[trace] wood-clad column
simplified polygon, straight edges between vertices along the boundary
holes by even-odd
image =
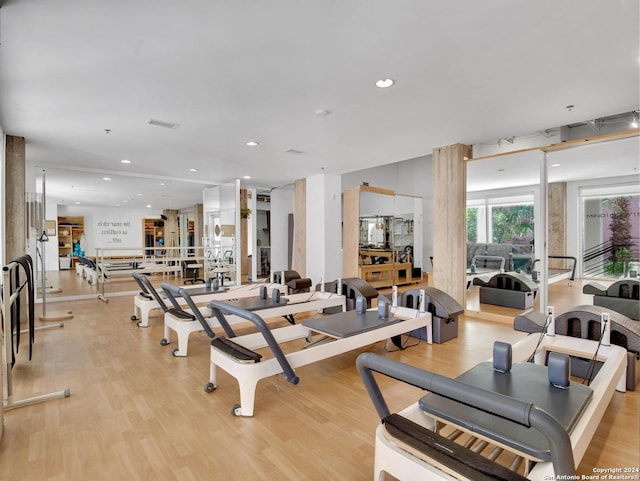
[[[547,235],[548,251],[549,255],[559,256],[563,256],[567,254],[566,245],[567,208],[566,204],[567,186],[565,182],[548,184],[548,202],[547,206],[548,214],[548,227],[549,231]],[[565,262],[560,260],[549,259],[549,268],[566,268]]]
[[[240,253],[239,259],[240,263],[242,284],[246,283],[251,272],[251,267],[248,255],[248,238],[249,230],[251,225],[247,217],[242,215],[242,210],[248,208],[249,208],[248,201],[249,194],[247,189],[240,189]]]
[[[25,195],[26,190],[25,183],[26,178],[25,159],[25,138],[6,135],[6,152],[4,187],[5,197],[4,201],[5,205],[5,263],[26,254],[26,218]]]
[[[306,179],[300,179],[295,181],[294,185],[293,214],[294,224],[293,239],[292,262],[292,270],[297,271],[303,279],[306,275],[306,183]]]
[[[206,224],[206,219],[204,219],[204,213],[203,204],[195,204],[193,208],[194,228],[194,247],[203,247],[202,240],[204,236],[204,227]],[[211,233],[207,234],[211,236]]]
[[[343,263],[342,278],[359,277],[359,198],[360,188],[352,188],[344,191],[343,204]]]
[[[433,149],[433,250],[434,254],[433,279],[432,285],[450,295],[464,307],[466,303],[466,164],[465,159],[471,158],[471,147],[460,144],[456,144]]]

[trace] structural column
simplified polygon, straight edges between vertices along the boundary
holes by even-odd
[[[433,251],[434,255],[433,266],[433,286],[447,293],[463,306],[466,306],[466,160],[471,158],[471,147],[460,144],[454,144],[449,146],[434,148],[432,157],[433,169]]]
[[[5,220],[4,230],[5,236],[5,263],[26,254],[26,241],[25,182],[26,178],[25,159],[25,138],[7,135],[6,137],[4,190]]]
[[[298,272],[302,278],[306,276],[306,179],[300,179],[295,181],[294,186],[293,219],[294,223],[293,230],[292,269]]]

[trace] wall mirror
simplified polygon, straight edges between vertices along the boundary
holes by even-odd
[[[630,227],[636,233],[629,246],[631,260],[638,258],[638,210],[638,160],[640,153],[640,144],[637,136],[598,142],[584,143],[546,152],[539,150],[525,151],[467,162],[467,242],[486,243],[503,240],[496,236],[498,218],[491,215],[491,207],[497,205],[514,208],[511,220],[523,225],[529,223],[528,232],[520,230],[526,236],[532,233],[534,265],[531,269],[522,268],[518,270],[531,278],[533,270],[539,290],[538,299],[543,306],[548,298],[549,285],[558,282],[566,282],[570,276],[580,277],[605,278],[609,253],[606,252],[608,218],[607,204],[615,195],[631,199]],[[467,308],[474,311],[481,310],[476,295],[467,290]],[[475,205],[486,205],[487,209],[470,220],[469,213]],[[524,207],[532,205],[534,214],[532,220],[517,217],[516,212],[531,212]],[[598,268],[589,267],[586,262],[588,258],[597,260]],[[482,235],[474,237],[477,233],[475,223],[485,227]],[[627,262],[627,271],[633,270],[634,262]],[[518,268],[507,262],[506,269]],[[482,309],[493,307],[484,305]]]
[[[361,190],[359,194],[358,266],[359,276],[375,287],[388,287],[394,285],[404,285],[419,281],[422,274],[422,236],[421,229],[415,229],[416,220],[422,222],[421,199],[392,193],[384,193]]]
[[[50,235],[45,243],[36,242],[39,232],[36,228],[28,241],[28,251],[33,258],[38,276],[37,298],[49,301],[94,298],[101,290],[81,277],[74,275],[79,251],[90,257],[96,256],[97,249],[105,250],[105,255],[126,256],[142,255],[147,235],[153,235],[153,248],[164,250],[167,256],[185,257],[194,254],[188,246],[198,245],[194,235],[195,216],[194,206],[201,203],[204,184],[140,176],[115,175],[104,172],[73,172],[72,181],[69,171],[63,168],[47,168],[44,172],[36,167],[33,171],[33,186],[28,186],[27,191],[41,197],[44,186],[45,195],[46,219],[56,226],[55,235]],[[105,283],[105,292],[116,296],[136,290],[137,286],[131,280],[121,277]],[[174,220],[161,218],[166,209],[176,213]],[[44,253],[47,275],[42,276],[41,258]],[[44,276],[45,297],[40,283]]]
[[[240,192],[239,181],[223,184],[205,189],[203,196],[204,224],[205,226],[203,243],[205,262],[205,277],[214,279],[221,285],[234,285],[241,279],[238,255],[240,251],[239,244],[239,234],[236,228],[240,224],[239,219]]]

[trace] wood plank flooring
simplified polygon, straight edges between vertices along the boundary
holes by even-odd
[[[464,316],[460,321],[458,337],[442,344],[421,343],[399,352],[390,342],[379,343],[298,369],[300,384],[295,386],[276,376],[258,383],[254,418],[232,417],[229,408],[240,400],[236,380],[219,370],[217,391],[206,393],[203,388],[209,377],[209,342],[203,334],[191,335],[188,358],[176,358],[171,355],[175,342],[163,348],[158,344],[163,335],[162,318],[158,310],[150,317],[150,328],[139,328],[130,319],[134,305],[131,296],[111,297],[108,303],[95,299],[48,304],[50,311],[72,309],[74,318],[64,322],[64,327],[37,331],[32,360],[28,361],[28,345],[24,336],[13,373],[13,400],[70,388],[70,397],[4,411],[4,434],[0,443],[0,480],[82,481],[101,480],[324,480],[371,480],[373,475],[374,432],[379,420],[354,366],[360,352],[372,352],[453,377],[490,357],[494,339],[513,343],[526,334],[513,331],[512,325]],[[615,393],[612,402],[577,473],[592,476],[595,469],[639,466],[639,397],[637,392]],[[381,383],[391,410],[397,411],[416,401],[423,392],[384,378]],[[78,281],[70,270],[68,280],[63,274],[59,280],[65,294],[70,294]]]

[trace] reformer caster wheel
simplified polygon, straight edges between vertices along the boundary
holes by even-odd
[[[177,348],[173,350],[172,353],[172,354],[174,357],[178,357],[178,355],[179,349]]]
[[[130,321],[136,321],[138,318],[134,315],[132,315],[130,319],[132,320]]]
[[[205,383],[204,390],[205,392],[209,393],[215,390],[217,386],[215,384],[211,383],[207,383],[206,385]]]
[[[313,336],[309,335],[305,337],[305,341],[310,344],[312,341],[312,337]]]
[[[136,323],[138,327],[141,327],[142,325],[142,321],[139,321]]]
[[[230,414],[234,416],[241,416],[241,405],[239,404],[235,404],[231,407],[230,412]]]
[[[165,346],[169,344],[169,342],[166,338],[162,338],[164,339],[161,339],[160,344],[161,346]]]

